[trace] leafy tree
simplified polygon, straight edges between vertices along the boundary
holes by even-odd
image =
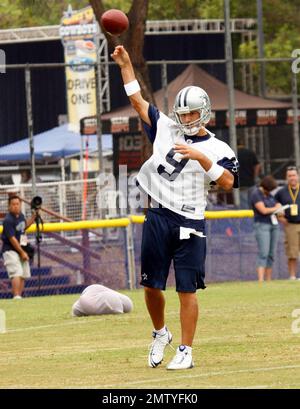
[[[89,3],[93,3],[95,9],[104,11],[110,8],[118,8],[129,14],[129,18],[136,24],[141,20],[178,19],[195,19],[200,18],[207,19],[218,18],[222,19],[224,12],[223,0],[174,0],[149,0],[138,2],[134,0],[94,0]],[[293,49],[299,48],[300,40],[300,0],[263,0],[264,27],[265,39],[265,57],[290,57]],[[58,24],[64,12],[70,2],[74,10],[88,6],[88,0],[0,0],[0,28],[10,28]],[[290,86],[289,64],[280,63],[276,64],[266,64],[267,72],[267,81],[269,90],[273,92],[289,92]],[[256,1],[242,0],[231,0],[231,18],[256,18]],[[258,57],[256,41],[244,44],[237,43],[236,37],[234,41],[235,48],[233,53],[237,57]],[[141,53],[143,43],[142,32],[143,24],[139,24],[138,36],[141,47],[137,48],[133,43],[138,43],[135,38],[131,41],[125,37],[121,39],[134,56],[136,51]],[[136,69],[140,64],[144,70],[144,60],[135,58]],[[252,69],[257,77],[258,66],[254,64]],[[133,31],[130,29],[127,36],[132,35]],[[114,41],[110,40],[111,48]],[[150,86],[149,82],[144,91]],[[147,80],[147,76],[141,76]]]
[[[112,51],[115,46],[121,43],[124,45],[130,54],[135,73],[141,87],[143,96],[150,102],[154,102],[149,74],[148,67],[143,55],[144,37],[145,27],[148,11],[148,0],[132,0],[130,9],[127,14],[130,23],[127,31],[120,36],[120,42],[118,37],[111,36],[103,30],[108,42],[109,47]],[[101,22],[101,17],[105,10],[104,3],[102,0],[90,0],[90,4],[92,5],[95,15],[99,23]],[[152,149],[148,138],[144,138],[143,159],[147,159],[150,156]]]
[[[293,29],[288,25],[284,23],[279,29],[273,39],[265,44],[265,58],[290,58],[293,50],[299,48],[300,40],[300,33]],[[265,64],[266,70],[266,81],[267,89],[269,94],[290,94],[291,90],[291,62],[270,62]],[[257,42],[254,40],[247,43],[244,43],[239,46],[239,57],[244,58],[254,58],[258,56],[257,46]],[[259,67],[258,63],[251,63],[255,82],[258,83]],[[259,92],[257,88],[255,92]]]
[[[61,18],[63,13],[67,8],[70,1],[66,0],[49,0],[45,1],[33,0],[17,0],[13,1],[6,0],[2,0],[0,4],[0,28],[14,28],[58,24]],[[75,9],[84,7],[87,5],[87,1],[83,0],[72,0],[72,4]]]
[[[201,17],[200,9],[201,9],[199,0],[172,0],[156,1],[150,0],[149,7],[148,20],[175,19],[197,19]]]

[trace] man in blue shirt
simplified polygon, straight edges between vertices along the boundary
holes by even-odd
[[[18,299],[22,298],[22,294],[24,287],[24,279],[30,277],[29,257],[22,247],[28,244],[25,230],[32,224],[33,224],[36,218],[36,212],[26,221],[25,217],[21,211],[21,202],[18,196],[10,196],[8,200],[8,208],[9,212],[4,219],[3,223],[2,242],[3,240],[2,253],[5,266],[9,277],[12,281],[12,291],[14,299]]]
[[[241,137],[238,138],[238,148],[237,153],[239,164],[239,181],[240,189],[239,187],[240,197],[240,209],[247,209],[251,208],[250,198],[251,194],[254,189],[255,185],[261,169],[261,166],[254,151],[247,148],[244,144]]]
[[[295,166],[291,166],[286,169],[286,175],[287,185],[280,189],[275,196],[276,200],[283,205],[291,205],[285,212],[284,216],[279,219],[283,224],[285,232],[285,248],[288,261],[288,268],[291,281],[296,279],[297,271],[297,262],[300,252],[300,205],[299,182],[299,174],[297,169]]]

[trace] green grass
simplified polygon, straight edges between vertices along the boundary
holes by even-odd
[[[261,285],[255,282],[210,284],[206,290],[198,292],[200,315],[193,351],[195,366],[192,370],[176,371],[166,371],[165,365],[175,352],[167,348],[164,363],[155,369],[147,368],[147,354],[152,328],[143,299],[143,291],[124,292],[134,301],[134,310],[131,314],[76,318],[70,316],[71,305],[77,299],[78,295],[44,297],[19,300],[0,300],[0,308],[6,312],[7,332],[0,335],[0,388],[198,388],[298,388],[300,384],[300,359],[299,348],[300,334],[292,334],[292,310],[300,308],[300,282],[275,281]],[[173,334],[174,346],[180,342],[179,307],[178,299],[174,288],[166,291],[167,306],[166,321]]]

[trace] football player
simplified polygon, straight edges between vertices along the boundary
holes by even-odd
[[[140,188],[150,196],[150,207],[147,212],[143,229],[141,264],[141,283],[144,287],[146,305],[154,326],[153,339],[148,358],[149,367],[156,367],[162,362],[165,348],[172,341],[172,335],[166,325],[164,316],[165,300],[162,290],[165,290],[170,264],[173,259],[175,273],[176,287],[180,302],[181,342],[174,357],[166,368],[170,370],[193,368],[192,347],[198,316],[197,289],[204,288],[206,244],[204,212],[206,205],[206,197],[211,181],[226,190],[238,186],[238,162],[235,154],[227,144],[215,138],[213,134],[204,127],[210,121],[211,109],[209,97],[203,89],[195,86],[190,86],[183,89],[176,96],[173,112],[175,118],[171,119],[142,97],[139,84],[136,79],[129,55],[123,46],[118,45],[111,56],[120,68],[125,90],[132,105],[142,119],[145,130],[153,145],[153,154],[142,166],[137,177]]]

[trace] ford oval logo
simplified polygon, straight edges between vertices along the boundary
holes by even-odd
[[[91,65],[95,63],[93,59],[89,58],[75,58],[68,63],[70,64],[69,66],[72,71],[77,72],[83,72],[88,71],[95,68],[93,67],[95,66]]]

